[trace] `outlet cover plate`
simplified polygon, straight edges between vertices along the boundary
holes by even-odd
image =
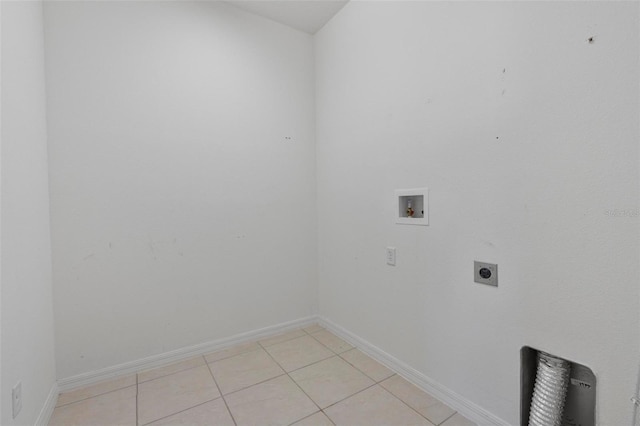
[[[386,261],[387,265],[394,266],[396,265],[396,248],[394,247],[387,247],[386,250]]]
[[[474,261],[474,282],[488,285],[498,287],[498,265],[484,262]]]

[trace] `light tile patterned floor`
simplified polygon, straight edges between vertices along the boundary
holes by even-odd
[[[50,422],[50,426],[179,425],[257,425],[285,425],[308,426],[341,425],[414,425],[469,426],[473,424],[437,399],[419,389],[349,344],[318,325],[312,326],[146,371],[61,394]]]

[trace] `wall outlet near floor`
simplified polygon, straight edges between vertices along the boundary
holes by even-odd
[[[12,396],[13,418],[15,419],[18,415],[22,408],[22,385],[20,381],[12,388]]]
[[[396,248],[394,247],[387,247],[386,250],[386,261],[387,265],[394,266],[396,265]]]

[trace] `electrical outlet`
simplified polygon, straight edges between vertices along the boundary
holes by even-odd
[[[12,398],[13,418],[15,419],[18,415],[22,408],[22,385],[20,381],[12,388]]]
[[[498,287],[498,265],[496,264],[485,263],[485,262],[474,261],[474,282]]]
[[[391,266],[395,266],[396,264],[396,248],[394,247],[387,247],[386,250],[386,263]]]

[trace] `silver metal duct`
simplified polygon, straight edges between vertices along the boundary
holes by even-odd
[[[563,417],[564,406],[569,382],[570,366],[569,362],[539,351],[536,378],[529,416],[529,426],[561,426]]]

